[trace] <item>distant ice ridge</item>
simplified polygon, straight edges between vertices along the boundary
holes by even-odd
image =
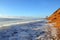
[[[19,23],[22,22],[32,21],[37,20],[41,20],[38,18],[33,18],[27,17],[29,18],[25,17],[21,18],[22,17],[14,17],[10,18],[6,17],[7,18],[1,17],[0,18],[0,28],[2,26],[6,26],[13,25],[14,23],[14,25]]]
[[[33,22],[27,24],[15,25],[10,26],[10,28],[6,29],[0,30],[0,40],[38,40],[36,38],[38,37],[46,34],[45,31],[46,31],[45,27],[46,29],[46,22],[48,21],[45,20],[41,20],[43,21]]]

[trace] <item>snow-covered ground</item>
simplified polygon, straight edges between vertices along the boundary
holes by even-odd
[[[3,28],[2,30],[0,27],[0,40],[37,40],[38,37],[43,36],[47,33],[45,32],[46,30],[46,22],[48,21],[44,20],[39,20],[41,21],[28,21],[26,22],[28,23],[24,22],[22,24],[19,22],[14,22],[15,24],[14,25],[4,26],[5,27],[10,27],[6,29]],[[11,24],[11,23],[10,22],[10,24]],[[16,24],[17,23],[19,24]]]

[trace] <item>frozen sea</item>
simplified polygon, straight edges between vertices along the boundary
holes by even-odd
[[[6,28],[1,29],[0,27],[0,40],[38,40],[36,38],[45,34],[45,30],[42,29],[45,28],[46,24],[45,26],[46,22],[45,20],[39,20],[41,21],[32,22],[20,24],[10,25],[6,27],[9,27],[9,28],[4,29]],[[16,21],[8,21],[8,23],[11,22],[9,23],[13,23],[16,22],[14,23],[18,22],[18,20]],[[3,21],[2,25],[4,23]],[[7,26],[3,26],[5,27]],[[6,22],[5,21],[5,23],[6,23]]]

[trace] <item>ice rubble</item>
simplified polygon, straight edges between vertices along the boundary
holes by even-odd
[[[42,36],[46,34],[45,31],[45,29],[44,29],[46,26],[46,20],[41,20],[43,21],[33,22],[35,23],[32,22],[27,24],[15,25],[10,26],[10,28],[6,29],[4,29],[0,30],[0,40],[38,40],[36,38],[40,36]]]

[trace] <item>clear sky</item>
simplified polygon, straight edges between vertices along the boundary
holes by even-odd
[[[59,8],[60,8],[60,0],[0,0],[0,16],[26,16],[39,17],[45,17],[50,15]]]

